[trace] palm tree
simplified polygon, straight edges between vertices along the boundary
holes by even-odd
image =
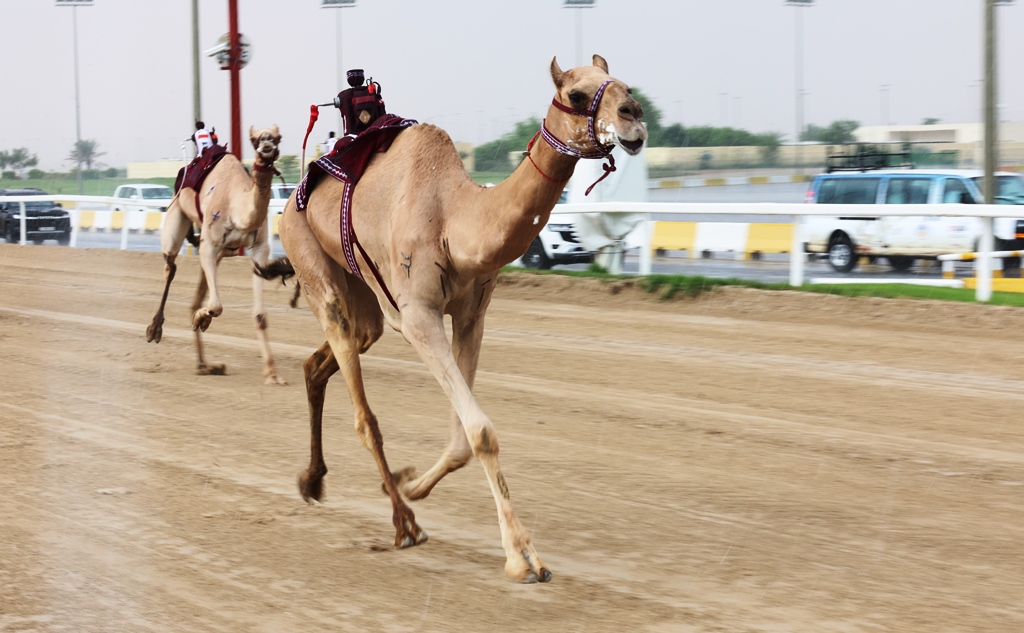
[[[78,168],[84,163],[87,169],[91,170],[95,162],[98,167],[101,164],[96,159],[106,153],[98,151],[98,142],[94,140],[83,139],[76,141],[67,160],[74,162]]]

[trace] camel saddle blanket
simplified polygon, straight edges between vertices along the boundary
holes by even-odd
[[[358,248],[380,286],[397,311],[397,306],[378,271],[359,243],[352,226],[351,203],[354,187],[363,174],[375,154],[387,151],[398,134],[408,127],[416,125],[418,121],[389,114],[380,117],[368,128],[355,137],[343,137],[337,142],[333,151],[310,164],[309,170],[296,190],[296,206],[299,211],[304,211],[314,188],[325,173],[346,184],[341,203],[341,240],[346,259],[350,269],[360,280],[365,280],[356,259],[353,247]]]
[[[227,147],[215,144],[196,156],[188,165],[179,170],[174,187],[175,194],[182,188],[190,188],[198,192],[204,179],[214,167],[227,153]]]

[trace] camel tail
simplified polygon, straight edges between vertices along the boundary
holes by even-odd
[[[267,280],[281,279],[282,284],[286,284],[287,280],[295,275],[295,271],[287,257],[283,257],[270,261],[266,266],[262,267],[254,264],[253,270],[255,274]],[[297,307],[298,301],[300,294],[300,284],[296,282],[293,295],[289,303],[292,308]]]
[[[283,257],[269,261],[264,267],[254,264],[253,269],[255,274],[267,280],[272,280],[280,278],[283,283],[295,275],[295,271],[287,257]]]
[[[190,224],[186,238],[189,243],[195,248],[199,248],[200,241],[194,230],[194,224]]]

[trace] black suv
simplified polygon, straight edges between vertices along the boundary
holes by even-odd
[[[26,214],[26,238],[37,244],[41,244],[45,240],[55,240],[62,245],[70,244],[71,232],[70,214],[57,203],[49,201],[28,201],[24,203]],[[0,199],[0,235],[10,243],[20,242],[20,215],[21,203]],[[21,189],[0,189],[0,196],[18,196],[49,195],[42,190],[31,188]]]

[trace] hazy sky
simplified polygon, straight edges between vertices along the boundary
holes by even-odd
[[[321,0],[239,0],[239,29],[252,43],[253,60],[241,73],[242,130],[278,123],[284,136],[282,153],[299,154],[311,104],[328,102],[338,91],[338,40],[344,68],[360,67],[381,84],[388,111],[444,127],[456,141],[483,142],[499,137],[516,121],[544,114],[553,92],[547,66],[554,55],[565,69],[597,52],[608,60],[612,75],[644,91],[664,113],[664,123],[728,125],[756,132],[780,132],[791,141],[796,127],[796,11],[801,17],[805,122],[824,125],[838,119],[854,119],[865,125],[918,123],[927,116],[951,123],[979,121],[983,67],[983,0],[818,0],[812,8],[796,9],[779,0],[597,0],[596,9],[562,9],[563,0],[359,0],[353,9],[323,9]],[[39,157],[41,169],[64,170],[76,136],[73,13],[77,13],[81,135],[98,141],[104,165],[181,157],[180,141],[192,132],[191,0],[96,0],[92,7],[57,7],[53,0],[0,0],[0,57],[3,61],[3,95],[0,99],[0,151],[24,146]],[[1024,2],[998,8],[1001,118],[1024,121],[1024,85],[1018,65],[1024,54]],[[202,115],[224,141],[230,140],[229,74],[204,55],[201,60]],[[200,50],[211,48],[228,29],[228,0],[200,0]],[[323,108],[308,147],[340,127],[334,109]],[[577,44],[577,16],[582,17],[581,42]],[[248,144],[242,156],[253,157]]]

